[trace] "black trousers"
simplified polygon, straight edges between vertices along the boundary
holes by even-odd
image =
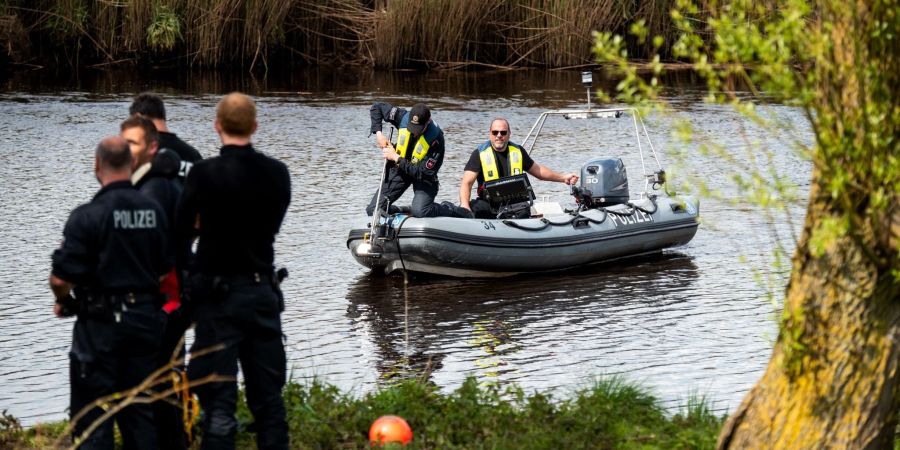
[[[135,387],[151,374],[157,367],[157,354],[161,340],[163,321],[158,308],[150,301],[139,305],[129,305],[126,311],[120,313],[120,321],[80,318],[76,321],[73,332],[73,343],[70,355],[70,380],[71,384],[70,413],[73,417],[85,407],[101,397]],[[132,404],[113,417],[122,434],[124,449],[159,449],[157,441],[150,404]],[[114,449],[113,420],[107,420],[86,438],[80,449]],[[74,437],[78,437],[104,413],[103,409],[95,407],[77,423],[74,429]]]
[[[475,218],[486,219],[497,219],[497,213],[492,210],[489,202],[481,198],[477,198],[470,201],[471,210]],[[513,219],[530,218],[530,210],[526,209],[516,214],[511,215],[502,218]]]
[[[179,450],[187,448],[187,437],[184,431],[183,414],[181,407],[165,401],[157,401],[152,404],[159,448],[164,449]],[[180,373],[184,370],[184,348],[179,348],[177,355],[175,352],[185,332],[192,322],[190,316],[183,305],[167,315],[163,332],[161,345],[157,360],[157,368],[170,364],[174,357],[179,363],[173,367],[173,371]],[[158,390],[167,390],[172,387],[172,383],[165,383],[159,386]],[[180,406],[181,400],[174,394],[170,399]]]
[[[283,303],[280,291],[268,281],[259,284],[228,284],[226,292],[207,299],[198,299],[194,315],[196,320],[195,339],[191,349],[192,353],[223,343],[225,348],[190,360],[188,371],[192,381],[214,374],[234,378],[230,381],[206,384],[193,388],[199,397],[204,416],[202,424],[202,449],[235,449],[236,417],[238,360],[244,376],[247,404],[254,417],[258,449],[287,449],[289,445],[282,390],[286,380],[286,359],[282,336],[280,314]]]
[[[470,201],[471,210],[476,218],[487,219],[496,219],[496,213],[493,212],[488,201],[484,200],[480,198],[477,198]]]
[[[410,206],[410,214],[414,217],[422,217],[455,216],[454,212],[448,205],[436,204],[434,200],[439,190],[439,183],[417,182],[407,181],[398,173],[396,167],[389,170],[388,177],[382,185],[381,192],[382,196],[381,205],[385,204],[385,199],[389,200],[391,206],[389,212],[394,213],[401,212],[394,204],[411,185],[414,191],[414,197]],[[367,215],[373,215],[378,193],[376,192],[366,209]]]

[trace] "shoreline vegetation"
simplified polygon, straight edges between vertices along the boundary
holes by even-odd
[[[0,71],[45,68],[104,68],[112,66],[230,68],[271,71],[288,67],[326,65],[356,65],[387,69],[507,69],[529,67],[564,69],[595,66],[593,30],[628,36],[631,25],[640,21],[652,36],[661,36],[671,43],[676,31],[669,15],[677,0],[652,0],[644,2],[622,2],[611,0],[429,0],[414,2],[402,0],[133,0],[125,3],[94,0],[0,0]],[[655,52],[651,44],[631,37],[626,46],[632,58],[648,58]],[[663,60],[678,65],[667,48],[660,51]]]
[[[326,448],[369,449],[368,431],[372,422],[381,415],[394,414],[405,418],[413,429],[414,439],[405,449],[467,449],[490,448],[551,449],[639,448],[713,449],[725,416],[715,416],[705,398],[693,396],[674,413],[667,412],[647,390],[615,377],[598,381],[563,398],[549,392],[527,392],[516,386],[502,386],[496,383],[482,384],[470,377],[454,392],[442,393],[433,384],[414,379],[401,381],[360,397],[342,392],[336,387],[314,380],[307,384],[289,382],[283,393],[293,448],[305,449]],[[15,418],[4,413],[0,418],[0,449],[56,448],[66,422],[54,422],[23,429]],[[250,432],[252,418],[241,395],[237,414],[240,425],[237,441],[237,448],[255,448],[255,435]],[[198,448],[202,436],[194,440],[192,448]]]

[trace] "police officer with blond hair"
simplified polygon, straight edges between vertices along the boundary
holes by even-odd
[[[258,152],[251,143],[251,137],[257,129],[255,102],[242,93],[232,93],[221,99],[216,110],[215,128],[223,145],[219,156],[198,161],[189,173],[176,216],[178,245],[184,249],[190,247],[193,236],[198,236],[196,263],[199,272],[190,276],[188,282],[196,323],[192,353],[218,345],[225,348],[200,356],[191,358],[188,371],[192,381],[214,375],[229,377],[233,380],[204,384],[196,388],[204,414],[202,449],[233,449],[235,445],[238,360],[241,365],[245,381],[247,404],[254,417],[258,449],[287,449],[289,444],[282,390],[286,380],[286,360],[280,316],[284,306],[279,277],[275,274],[273,244],[290,202],[290,176],[285,164]]]
[[[70,354],[71,414],[75,415],[101,397],[130,389],[138,385],[156,369],[156,359],[162,333],[159,311],[161,306],[160,279],[173,263],[166,241],[166,218],[160,207],[135,189],[131,182],[131,155],[128,144],[123,138],[115,136],[103,139],[96,149],[95,174],[102,187],[90,202],[75,209],[66,223],[61,246],[53,253],[50,286],[57,300],[54,311],[57,316],[77,315]],[[121,432],[125,449],[158,449],[150,405],[137,402],[125,408],[114,417]],[[80,444],[81,449],[112,449],[114,444],[113,422],[107,419]],[[95,406],[74,427],[74,437],[78,437],[95,421],[104,414],[104,409]]]

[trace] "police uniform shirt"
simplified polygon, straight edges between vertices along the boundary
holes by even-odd
[[[158,205],[134,189],[130,181],[121,181],[111,183],[100,189],[90,203],[78,207],[71,213],[64,230],[64,239],[60,247],[52,254],[52,273],[67,282],[108,293],[133,292],[157,292],[159,285],[159,277],[167,272],[174,261],[167,252],[166,229],[166,217]]]
[[[183,182],[195,162],[202,160],[201,154],[192,146],[186,143],[171,132],[159,132],[159,149],[170,149],[176,153],[181,160],[181,164],[178,176],[180,182]]]
[[[480,153],[477,148],[471,155],[463,170],[475,172],[478,174],[477,179],[478,191],[480,195],[482,185],[484,184],[484,176],[480,157]],[[494,151],[496,158],[497,168],[500,174],[502,174],[501,178],[510,176],[509,159],[509,151],[500,152]],[[523,155],[522,168],[526,174],[535,163],[526,150],[522,147],[522,157]]]
[[[167,223],[173,225],[176,206],[182,191],[182,185],[176,181],[181,161],[174,153],[167,150],[157,154],[153,161],[142,166],[136,170],[132,177],[132,182],[135,188],[150,199],[156,201],[162,208],[166,215]]]
[[[274,260],[274,239],[279,230],[290,200],[290,177],[286,166],[281,162],[256,151],[250,146],[225,145],[220,152],[220,156],[198,161],[191,170],[186,182],[176,215],[176,230],[180,258],[184,254],[183,249],[190,247],[191,237],[196,234],[194,227],[198,214],[200,227],[197,260],[200,271],[207,275],[244,275],[254,273],[272,273]]]

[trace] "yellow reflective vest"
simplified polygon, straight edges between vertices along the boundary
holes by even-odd
[[[484,181],[491,181],[501,178],[496,161],[496,153],[490,143],[486,141],[479,149],[479,153]],[[509,143],[507,146],[508,159],[510,172],[508,176],[517,175],[523,173],[523,154],[521,148],[513,144]]]
[[[428,152],[430,146],[425,138],[425,132],[420,136],[412,152],[411,158],[407,158],[407,151],[409,144],[411,133],[405,128],[400,129],[396,149],[397,152],[401,157],[409,159],[411,164],[416,165],[423,159]]]

